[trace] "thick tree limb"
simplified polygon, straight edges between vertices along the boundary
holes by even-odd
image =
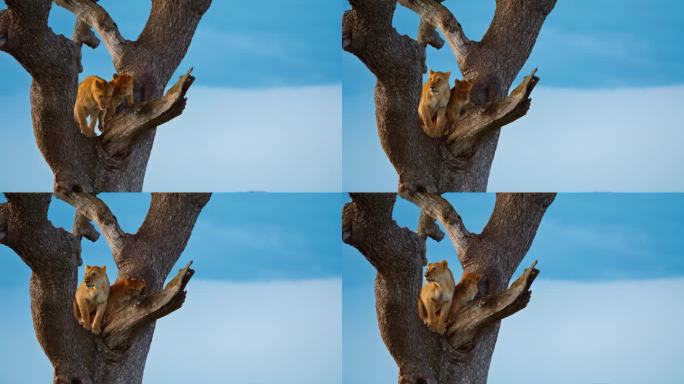
[[[180,308],[185,300],[186,294],[185,287],[194,274],[194,270],[190,268],[191,260],[184,268],[180,269],[177,275],[161,290],[134,303],[124,306],[121,310],[110,315],[108,323],[104,325],[103,334],[105,344],[112,350],[126,349],[135,333],[140,328]]]
[[[480,139],[487,133],[506,125],[525,115],[529,109],[531,101],[530,94],[540,79],[535,75],[537,69],[535,68],[530,75],[526,76],[518,87],[506,98],[492,105],[471,109],[461,119],[455,123],[447,140],[451,152],[456,156],[466,156],[472,153],[478,144]]]
[[[479,237],[479,245],[486,244],[488,249],[473,250],[477,257],[487,258],[489,263],[493,265],[505,276],[511,276],[527,253],[532,244],[534,237],[547,209],[555,199],[556,193],[497,193],[495,207],[485,227]],[[502,253],[490,251],[494,249],[506,249],[504,258]]]
[[[184,110],[187,100],[185,96],[195,78],[191,75],[192,67],[187,73],[180,77],[178,81],[164,96],[157,100],[146,102],[137,106],[134,110],[125,110],[114,115],[102,137],[103,147],[111,156],[120,156],[128,154],[137,139],[146,132],[180,115]]]
[[[444,6],[440,2],[433,0],[399,0],[399,3],[417,13],[421,16],[421,23],[425,22],[439,29],[445,37],[452,49],[456,57],[460,61],[464,61],[472,46],[472,42],[467,38],[460,24],[452,13]]]
[[[490,326],[494,323],[519,311],[526,307],[531,296],[530,287],[540,271],[535,268],[537,261],[535,260],[508,289],[495,295],[472,301],[464,306],[456,315],[448,329],[449,342],[452,347],[458,351],[471,348],[473,344],[484,329]]]
[[[117,63],[121,58],[128,43],[121,35],[116,24],[107,12],[93,0],[55,0],[55,3],[73,13],[79,21],[83,22],[95,29],[102,38],[112,58],[113,62]],[[91,44],[98,45],[93,41],[87,41],[85,42],[92,47]],[[83,29],[77,21],[76,29]]]
[[[121,229],[116,218],[105,203],[94,195],[89,193],[58,193],[57,196],[77,209],[77,215],[83,215],[89,220],[94,221],[100,228],[115,258],[121,253],[125,245],[126,238],[130,236]]]

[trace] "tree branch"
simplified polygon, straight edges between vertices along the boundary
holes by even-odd
[[[421,16],[421,24],[425,22],[437,28],[442,32],[452,49],[460,65],[466,58],[472,46],[471,42],[466,36],[460,24],[452,13],[444,6],[440,2],[433,0],[398,0],[401,5],[412,10]],[[419,39],[421,34],[419,32]]]
[[[5,239],[7,235],[8,227],[7,225],[8,223],[9,208],[7,203],[3,203],[1,204],[0,205],[0,243],[2,243]]]
[[[94,221],[100,228],[115,258],[116,259],[123,249],[125,245],[126,238],[130,236],[121,229],[116,218],[105,203],[94,195],[89,193],[77,193],[58,193],[55,195],[77,209],[77,221],[79,216],[84,216],[89,220]]]
[[[194,270],[190,268],[191,260],[184,268],[180,269],[177,275],[163,289],[137,301],[124,306],[117,312],[110,315],[108,323],[104,325],[103,334],[105,344],[112,350],[122,350],[127,348],[136,331],[148,324],[180,308],[185,300],[186,294],[185,287],[194,274]]]
[[[412,202],[421,208],[423,213],[439,221],[448,233],[457,252],[459,258],[463,264],[471,236],[470,232],[466,228],[461,218],[451,204],[439,194],[426,193],[412,193],[402,194],[402,197]]]
[[[535,268],[537,261],[535,260],[530,267],[526,268],[518,279],[506,290],[498,294],[469,302],[456,314],[452,324],[448,327],[449,343],[456,351],[470,350],[483,330],[500,320],[517,312],[526,307],[531,296],[530,287],[540,271]]]
[[[111,56],[114,63],[118,62],[124,53],[128,42],[120,33],[116,24],[106,11],[94,1],[90,0],[54,0],[55,3],[73,13],[78,18],[76,30],[80,29],[78,21],[81,21],[94,28],[102,38]],[[90,47],[94,48],[98,45],[93,46],[94,41],[85,41]]]
[[[75,215],[72,232],[74,236],[81,237],[86,237],[89,241],[94,242],[98,240],[100,235],[90,222],[88,218],[81,213],[77,212]]]
[[[525,115],[530,107],[531,100],[530,94],[540,79],[535,75],[537,69],[535,68],[530,75],[526,76],[508,97],[491,105],[475,108],[467,111],[463,117],[454,124],[447,140],[451,153],[459,157],[472,155],[484,135],[492,131],[510,123]]]
[[[176,84],[160,99],[146,102],[136,106],[135,110],[125,110],[114,115],[102,137],[103,148],[112,156],[126,156],[140,137],[145,133],[178,116],[183,112],[187,101],[186,94],[195,79],[191,74],[192,67],[187,73],[181,76]]]

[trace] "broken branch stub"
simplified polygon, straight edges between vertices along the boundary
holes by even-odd
[[[156,320],[180,308],[184,302],[186,295],[185,287],[194,274],[194,270],[190,268],[192,260],[186,266],[179,270],[178,274],[161,290],[139,300],[132,302],[125,307],[113,314],[103,329],[104,342],[111,350],[121,350],[127,347],[135,332],[143,326]]]
[[[530,287],[540,271],[535,268],[537,261],[535,260],[530,267],[526,268],[521,275],[508,289],[495,295],[472,301],[463,307],[452,320],[447,332],[449,343],[456,351],[469,349],[480,333],[487,327],[496,322],[517,312],[526,307],[531,296]]]
[[[131,108],[118,112],[108,124],[102,136],[102,144],[106,152],[112,156],[121,156],[126,155],[136,139],[146,132],[181,115],[186,105],[187,99],[185,95],[195,79],[191,74],[192,67],[188,72],[181,76],[177,82],[159,99],[138,104]]]
[[[510,123],[525,115],[530,107],[531,100],[530,94],[540,79],[535,75],[537,69],[535,68],[530,75],[524,77],[521,83],[506,98],[491,105],[479,107],[470,110],[453,125],[452,130],[447,139],[450,152],[458,157],[470,155],[480,139],[487,133]]]

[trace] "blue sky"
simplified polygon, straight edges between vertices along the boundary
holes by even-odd
[[[189,93],[189,102],[184,114],[159,131],[147,173],[146,191],[186,191],[199,189],[217,191],[341,191],[341,113],[340,62],[341,6],[338,2],[313,0],[249,2],[230,0],[214,1],[200,23],[188,52],[177,71],[178,76],[194,66],[195,83]],[[0,181],[0,190],[35,191],[52,189],[52,175],[34,143],[28,98],[30,78],[23,68],[9,55],[1,53],[0,70],[3,74],[0,87],[0,124],[3,128],[0,143],[0,160],[16,164]],[[125,37],[132,40],[141,32],[150,10],[150,2],[105,0],[100,2],[110,13]],[[84,76],[94,74],[109,78],[115,70],[103,44],[95,50],[85,48],[83,54]],[[74,19],[66,10],[53,5],[49,24],[55,32],[71,36]],[[179,171],[192,176],[186,179],[176,178]],[[252,175],[243,183],[236,175]],[[225,172],[218,178],[214,169],[221,169]],[[179,151],[194,156],[178,156]],[[217,168],[207,169],[206,164],[211,164]]]
[[[533,95],[533,105],[527,116],[504,129],[492,170],[489,189],[495,191],[563,190],[570,191],[682,191],[684,184],[675,167],[684,157],[671,143],[683,141],[681,122],[676,117],[684,91],[684,73],[681,69],[684,49],[680,41],[684,28],[684,6],[677,0],[660,0],[651,2],[607,0],[597,1],[559,1],[545,23],[531,56],[520,73],[522,77],[538,66],[541,80]],[[344,52],[342,60],[343,96],[343,186],[344,190],[391,191],[396,188],[396,174],[380,147],[376,132],[373,103],[374,77],[355,56]],[[487,29],[494,12],[494,1],[448,0],[443,3],[453,10],[470,39],[479,40]],[[437,70],[450,70],[460,76],[451,50],[447,47],[440,50],[428,49],[428,66]],[[400,33],[415,36],[419,19],[416,15],[399,6],[393,23]],[[634,180],[634,172],[644,175]]]
[[[146,371],[146,383],[182,383],[195,378],[205,382],[302,383],[339,382],[341,345],[340,214],[343,196],[339,194],[252,194],[214,194],[200,216],[185,251],[174,269],[180,268],[191,259],[196,273],[188,287],[188,297],[183,308],[158,322],[155,338]],[[31,321],[28,288],[30,272],[17,255],[4,246],[0,248],[0,268],[4,271],[0,286],[0,299],[8,306],[0,323],[0,336],[5,340],[0,347],[0,362],[21,352],[23,364],[36,368],[27,371],[0,369],[0,382],[13,382],[30,373],[26,382],[44,382],[50,379],[52,370],[36,340]],[[100,197],[109,205],[125,232],[135,232],[144,219],[151,198],[146,194],[104,194]],[[83,242],[83,263],[108,266],[110,280],[114,281],[116,269],[104,238],[95,243]],[[53,224],[71,229],[73,208],[54,198],[48,215]],[[179,335],[193,326],[204,329],[186,341],[188,353],[170,353]],[[197,359],[197,350],[216,351],[201,359]],[[274,370],[261,370],[265,361],[273,366]],[[168,364],[173,361],[183,361],[183,364]]]
[[[531,249],[515,275],[537,258],[541,272],[534,286],[532,299],[528,308],[504,321],[490,371],[490,381],[494,383],[576,383],[580,382],[639,383],[643,382],[678,383],[684,372],[679,362],[683,356],[678,342],[684,334],[674,319],[684,314],[680,297],[684,287],[683,232],[684,197],[680,194],[559,194],[545,215]],[[343,384],[390,383],[396,380],[396,367],[380,338],[377,325],[373,292],[375,271],[356,249],[344,245],[342,253],[343,288]],[[446,197],[456,208],[470,231],[480,232],[491,214],[495,199],[493,194],[451,194]],[[398,200],[393,216],[399,225],[415,228],[419,213],[418,208],[403,200]],[[429,262],[446,259],[458,266],[452,244],[447,239],[439,243],[429,241],[427,252]],[[533,364],[520,364],[520,352],[529,357]],[[632,334],[639,332],[639,348],[634,348]],[[649,331],[637,331],[644,324],[650,324]],[[462,271],[455,267],[454,273],[457,277]],[[587,309],[579,314],[578,307]]]

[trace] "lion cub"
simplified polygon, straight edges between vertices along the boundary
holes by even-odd
[[[126,73],[122,74],[115,73],[112,80],[109,84],[113,88],[113,92],[111,100],[107,108],[107,111],[105,119],[105,129],[107,129],[107,125],[116,112],[116,109],[125,101],[128,106],[133,106],[134,104],[133,92],[134,88],[134,80],[132,75]]]
[[[471,80],[461,80],[455,79],[455,85],[451,90],[450,97],[447,108],[447,118],[452,124],[456,122],[461,115],[464,108],[470,101],[470,94],[475,82]]]
[[[146,287],[145,280],[127,277],[114,282],[110,288],[105,313],[105,322],[111,315],[119,310],[132,299],[139,296]]]
[[[76,292],[73,304],[74,314],[77,321],[87,330],[92,330],[92,334],[99,335],[101,332],[101,326],[106,307],[110,288],[110,284],[106,272],[106,266],[101,267],[86,265],[84,280],[78,288]],[[94,312],[94,316],[91,323],[91,316]]]
[[[474,299],[478,292],[478,285],[483,276],[482,274],[464,272],[459,283],[456,285],[453,296],[448,318],[452,320],[461,308],[467,303]]]
[[[423,126],[425,133],[431,137],[436,138],[442,137],[444,134],[443,130],[446,123],[446,112],[450,97],[450,92],[449,82],[450,72],[437,72],[430,70],[428,80],[423,88],[418,110]]]
[[[83,82],[79,84],[74,110],[74,117],[75,121],[82,133],[88,137],[95,137],[95,125],[99,118],[101,130],[104,124],[105,111],[111,101],[114,89],[107,81],[97,76],[89,76]],[[85,121],[89,116],[90,122]]]
[[[446,322],[452,302],[455,286],[455,282],[446,260],[428,264],[425,274],[425,278],[426,282],[421,290],[418,306],[420,319],[432,330],[440,334],[444,334],[446,330]]]

